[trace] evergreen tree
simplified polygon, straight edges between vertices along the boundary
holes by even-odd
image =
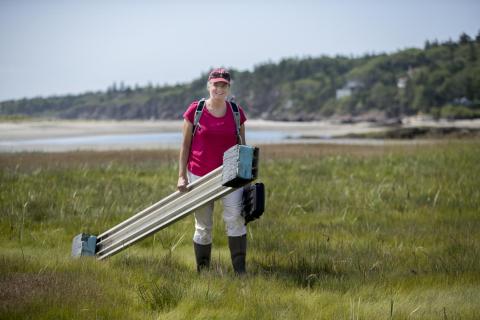
[[[465,33],[463,33],[460,35],[459,42],[462,45],[470,43],[472,41],[469,35]]]

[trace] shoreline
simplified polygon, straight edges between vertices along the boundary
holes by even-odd
[[[85,142],[72,145],[57,143],[63,139],[71,139],[88,140],[93,137],[133,137],[143,135],[180,134],[182,130],[182,120],[153,120],[142,121],[136,120],[122,121],[106,120],[98,121],[76,120],[27,120],[29,121],[0,122],[0,152],[42,151],[51,152],[57,152],[77,150],[171,149],[178,148],[177,143],[169,143],[157,141],[142,142],[137,144],[128,141],[102,144]],[[419,120],[407,122],[400,125],[380,125],[372,122],[340,123],[333,121],[294,122],[284,122],[249,119],[246,123],[247,132],[258,133],[276,134],[281,133],[289,138],[280,142],[282,143],[293,144],[297,143],[350,144],[360,144],[375,145],[417,143],[422,144],[429,141],[425,139],[404,140],[384,139],[353,138],[351,137],[373,134],[381,134],[393,128],[433,127],[437,128],[448,127],[480,129],[480,120],[445,121]]]

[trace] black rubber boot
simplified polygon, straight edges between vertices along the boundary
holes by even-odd
[[[206,245],[202,245],[195,242],[194,243],[194,248],[197,266],[197,272],[199,272],[204,269],[208,269],[210,265],[211,251],[211,244]]]
[[[233,268],[237,275],[242,275],[246,273],[246,269],[245,265],[246,257],[247,239],[246,235],[236,237],[228,237],[229,246],[230,250]]]

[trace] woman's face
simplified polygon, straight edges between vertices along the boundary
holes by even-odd
[[[226,100],[227,97],[229,93],[229,88],[230,88],[228,84],[224,82],[218,82],[214,83],[209,83],[208,88],[209,93],[211,98],[213,99],[217,99]]]

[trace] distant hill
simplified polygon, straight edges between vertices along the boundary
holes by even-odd
[[[408,49],[389,54],[367,55],[355,58],[340,56],[332,57],[324,56],[313,58],[288,58],[276,63],[264,63],[255,67],[253,71],[231,70],[233,79],[232,92],[238,103],[244,107],[249,117],[273,120],[315,120],[334,117],[342,119],[388,119],[421,113],[444,118],[471,118],[480,117],[480,32],[474,39],[463,33],[457,41],[440,42],[427,40],[423,49]],[[114,84],[105,91],[62,96],[4,101],[0,103],[0,115],[4,117],[15,117],[19,116],[73,119],[180,119],[183,112],[191,101],[206,96],[206,74],[202,74],[199,78],[189,83],[172,86],[149,86],[132,88],[128,86]]]

